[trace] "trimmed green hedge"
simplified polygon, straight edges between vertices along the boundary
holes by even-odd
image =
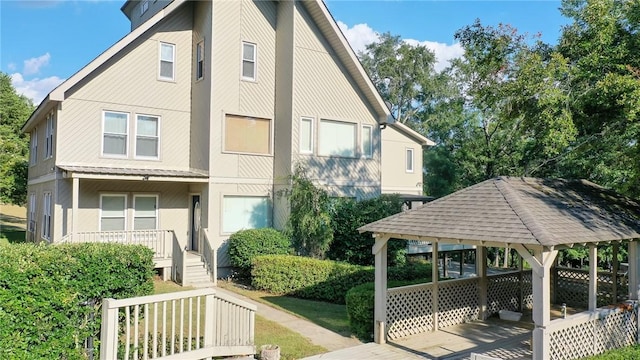
[[[53,358],[84,359],[82,344],[86,336],[99,334],[100,299],[107,297],[122,298],[152,294],[153,290],[153,252],[147,247],[116,244],[80,244],[52,246],[25,244],[0,247],[0,358],[33,359]],[[92,324],[85,319],[92,310],[96,316],[96,321]],[[97,300],[95,307],[81,305],[90,300]]]
[[[303,298],[344,304],[347,291],[357,285],[374,281],[374,267],[354,265],[328,260],[319,260],[306,257],[278,255],[255,256],[252,271],[252,285],[257,289],[280,295],[288,295]],[[409,263],[404,266],[396,268],[389,268],[388,275],[388,280],[412,280],[431,276],[431,264],[423,263]]]
[[[262,255],[281,255],[290,254],[292,250],[291,240],[279,231],[272,228],[263,228],[259,229],[251,229],[238,231],[230,236],[228,242],[228,251],[231,264],[238,270],[241,276],[248,277],[250,274],[252,260],[255,256]]]

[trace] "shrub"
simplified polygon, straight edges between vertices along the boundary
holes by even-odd
[[[384,194],[376,198],[360,201],[346,198],[337,200],[334,205],[332,214],[333,240],[327,253],[329,259],[361,265],[373,265],[374,257],[371,253],[374,240],[369,233],[360,234],[357,229],[364,225],[398,213],[402,210],[402,202],[397,195]],[[406,251],[406,240],[391,239],[388,243],[388,261],[391,266],[403,264]]]
[[[231,264],[238,269],[242,276],[246,276],[250,275],[251,265],[252,261],[255,256],[277,254],[282,255],[291,253],[291,241],[282,233],[272,228],[242,230],[235,233],[230,236],[228,244],[228,251]]]
[[[0,358],[40,359],[47,358],[84,359],[82,341],[89,336],[97,336],[100,324],[99,302],[93,307],[83,305],[86,301],[106,297],[121,298],[151,294],[153,290],[153,252],[146,247],[115,244],[81,244],[54,246],[26,244],[0,246],[0,327]],[[93,311],[97,317],[94,323],[87,323],[87,315]]]

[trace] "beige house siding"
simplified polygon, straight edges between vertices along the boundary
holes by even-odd
[[[29,147],[31,147],[31,138],[36,131],[37,133],[37,156],[35,164],[31,164],[30,157],[28,159],[29,163],[28,176],[29,180],[41,178],[47,176],[51,176],[54,172],[54,167],[56,159],[58,155],[57,147],[58,129],[58,115],[59,113],[55,107],[49,111],[45,112],[41,119],[37,123],[35,128],[33,128],[29,135],[30,137]],[[46,132],[47,121],[46,119],[48,114],[53,114],[54,118],[53,157],[45,158],[46,137],[47,131]]]
[[[132,31],[140,25],[151,18],[154,15],[164,8],[168,4],[174,0],[147,0],[148,9],[143,13],[141,12],[141,8],[143,1],[139,1],[135,2],[135,6],[133,6],[130,14],[131,26]]]
[[[422,169],[423,159],[423,150],[421,144],[412,139],[390,126],[382,131],[382,193],[394,193],[423,195],[423,173]],[[406,149],[413,149],[414,159],[414,167],[413,172],[406,172]]]

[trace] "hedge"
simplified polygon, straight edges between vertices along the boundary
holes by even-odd
[[[228,242],[228,250],[230,262],[239,272],[241,276],[246,277],[250,276],[251,265],[252,261],[255,256],[277,254],[283,255],[292,253],[291,244],[291,240],[279,231],[272,228],[262,228],[260,229],[251,229],[238,231],[230,236]]]
[[[51,358],[80,359],[86,358],[82,348],[84,339],[91,335],[97,337],[99,333],[100,299],[107,297],[122,298],[152,294],[153,290],[153,252],[146,247],[115,244],[80,244],[53,246],[26,244],[17,244],[0,247],[0,358],[33,359]],[[92,310],[96,316],[94,324],[87,322],[87,316]],[[91,300],[98,300],[95,307],[82,305]]]
[[[374,267],[354,265],[328,260],[321,260],[305,257],[281,255],[266,255],[254,257],[252,272],[252,285],[257,289],[280,295],[288,295],[303,298],[344,304],[347,291],[354,286],[374,280]],[[431,264],[415,263],[409,263],[404,266],[396,268],[389,268],[388,275],[388,280],[413,280],[430,276],[431,272]]]

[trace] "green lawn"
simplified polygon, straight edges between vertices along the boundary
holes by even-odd
[[[12,205],[0,204],[0,246],[15,243],[21,243],[25,241],[26,215],[26,208]]]
[[[621,360],[640,359],[640,345],[635,345],[629,347],[613,350],[612,350],[600,355],[587,358],[584,360]]]

